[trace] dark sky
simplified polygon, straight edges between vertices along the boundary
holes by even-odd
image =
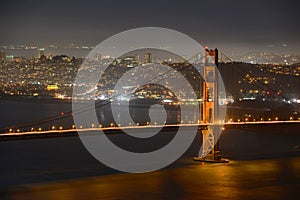
[[[200,44],[223,49],[229,53],[236,52],[246,52],[252,50],[259,51],[263,50],[270,51],[299,52],[300,42],[300,3],[296,0],[253,0],[249,1],[235,0],[177,1],[135,0],[131,1],[125,0],[93,1],[49,0],[45,1],[37,0],[10,0],[1,2],[0,22],[1,26],[0,45],[21,44],[50,45],[48,44],[63,45],[73,43],[81,45],[96,45],[106,38],[112,35],[131,28],[151,26],[170,28],[184,33],[196,39]],[[284,43],[288,47],[283,47]]]

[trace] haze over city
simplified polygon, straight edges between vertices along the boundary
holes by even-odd
[[[279,1],[262,1],[256,0],[247,2],[234,0],[226,1],[184,1],[155,1],[147,2],[134,0],[130,1],[72,1],[68,0],[38,1],[33,0],[27,1],[14,0],[1,3],[2,10],[0,17],[2,28],[0,40],[0,45],[34,45],[42,47],[51,45],[60,46],[69,46],[73,44],[77,46],[94,46],[109,37],[122,31],[133,28],[151,26],[169,28],[182,32],[190,36],[204,46],[217,47],[229,55],[241,55],[251,52],[267,52],[285,54],[299,54],[300,38],[300,28],[298,24],[299,14],[298,10],[299,2],[295,0]]]

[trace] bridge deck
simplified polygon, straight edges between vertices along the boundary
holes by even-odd
[[[198,126],[199,130],[207,128],[208,126],[213,124],[180,124],[178,125],[159,125],[137,126],[116,127],[96,128],[91,128],[71,129],[57,130],[35,131],[26,132],[6,133],[0,134],[0,141],[15,139],[37,138],[40,137],[54,137],[69,136],[73,136],[77,135],[77,132],[84,132],[99,131],[99,130],[103,131],[107,134],[118,134],[123,133],[122,130],[131,129],[138,130],[145,129],[149,130],[150,129],[161,129],[164,131],[169,131],[176,130],[180,126],[186,127],[193,126]],[[247,122],[232,122],[228,123],[220,124],[219,125],[224,127],[224,129],[239,128],[250,130],[256,127],[262,127],[266,128],[270,126],[279,128],[281,131],[288,127],[294,129],[300,124],[300,120],[291,120],[289,121],[269,121]],[[299,129],[292,132],[292,133],[299,132]]]

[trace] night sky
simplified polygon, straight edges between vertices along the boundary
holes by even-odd
[[[204,46],[217,47],[228,53],[240,53],[252,51],[263,51],[276,52],[299,53],[300,41],[300,2],[296,0],[269,0],[265,1],[261,0],[242,1],[234,0],[208,1],[164,1],[148,0],[118,1],[114,0],[104,1],[72,1],[54,0],[50,1],[32,0],[11,0],[9,1],[1,1],[0,24],[1,24],[0,45],[21,44],[32,45],[67,45],[71,43],[82,45],[96,45],[110,36],[131,28],[150,26],[170,28],[184,33],[192,37]]]

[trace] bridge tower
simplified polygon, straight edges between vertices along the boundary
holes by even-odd
[[[201,121],[208,124],[206,128],[202,132],[203,139],[202,148],[202,155],[192,158],[196,161],[209,162],[226,163],[230,161],[221,157],[218,140],[215,144],[215,138],[218,139],[221,133],[222,126],[217,124],[219,120],[218,117],[218,109],[219,105],[218,92],[218,73],[216,73],[216,68],[218,68],[218,59],[219,53],[218,49],[210,50],[207,48],[205,49],[204,64],[204,81],[202,85],[203,89],[202,88],[203,94],[203,104],[200,110],[203,114],[201,116]]]

